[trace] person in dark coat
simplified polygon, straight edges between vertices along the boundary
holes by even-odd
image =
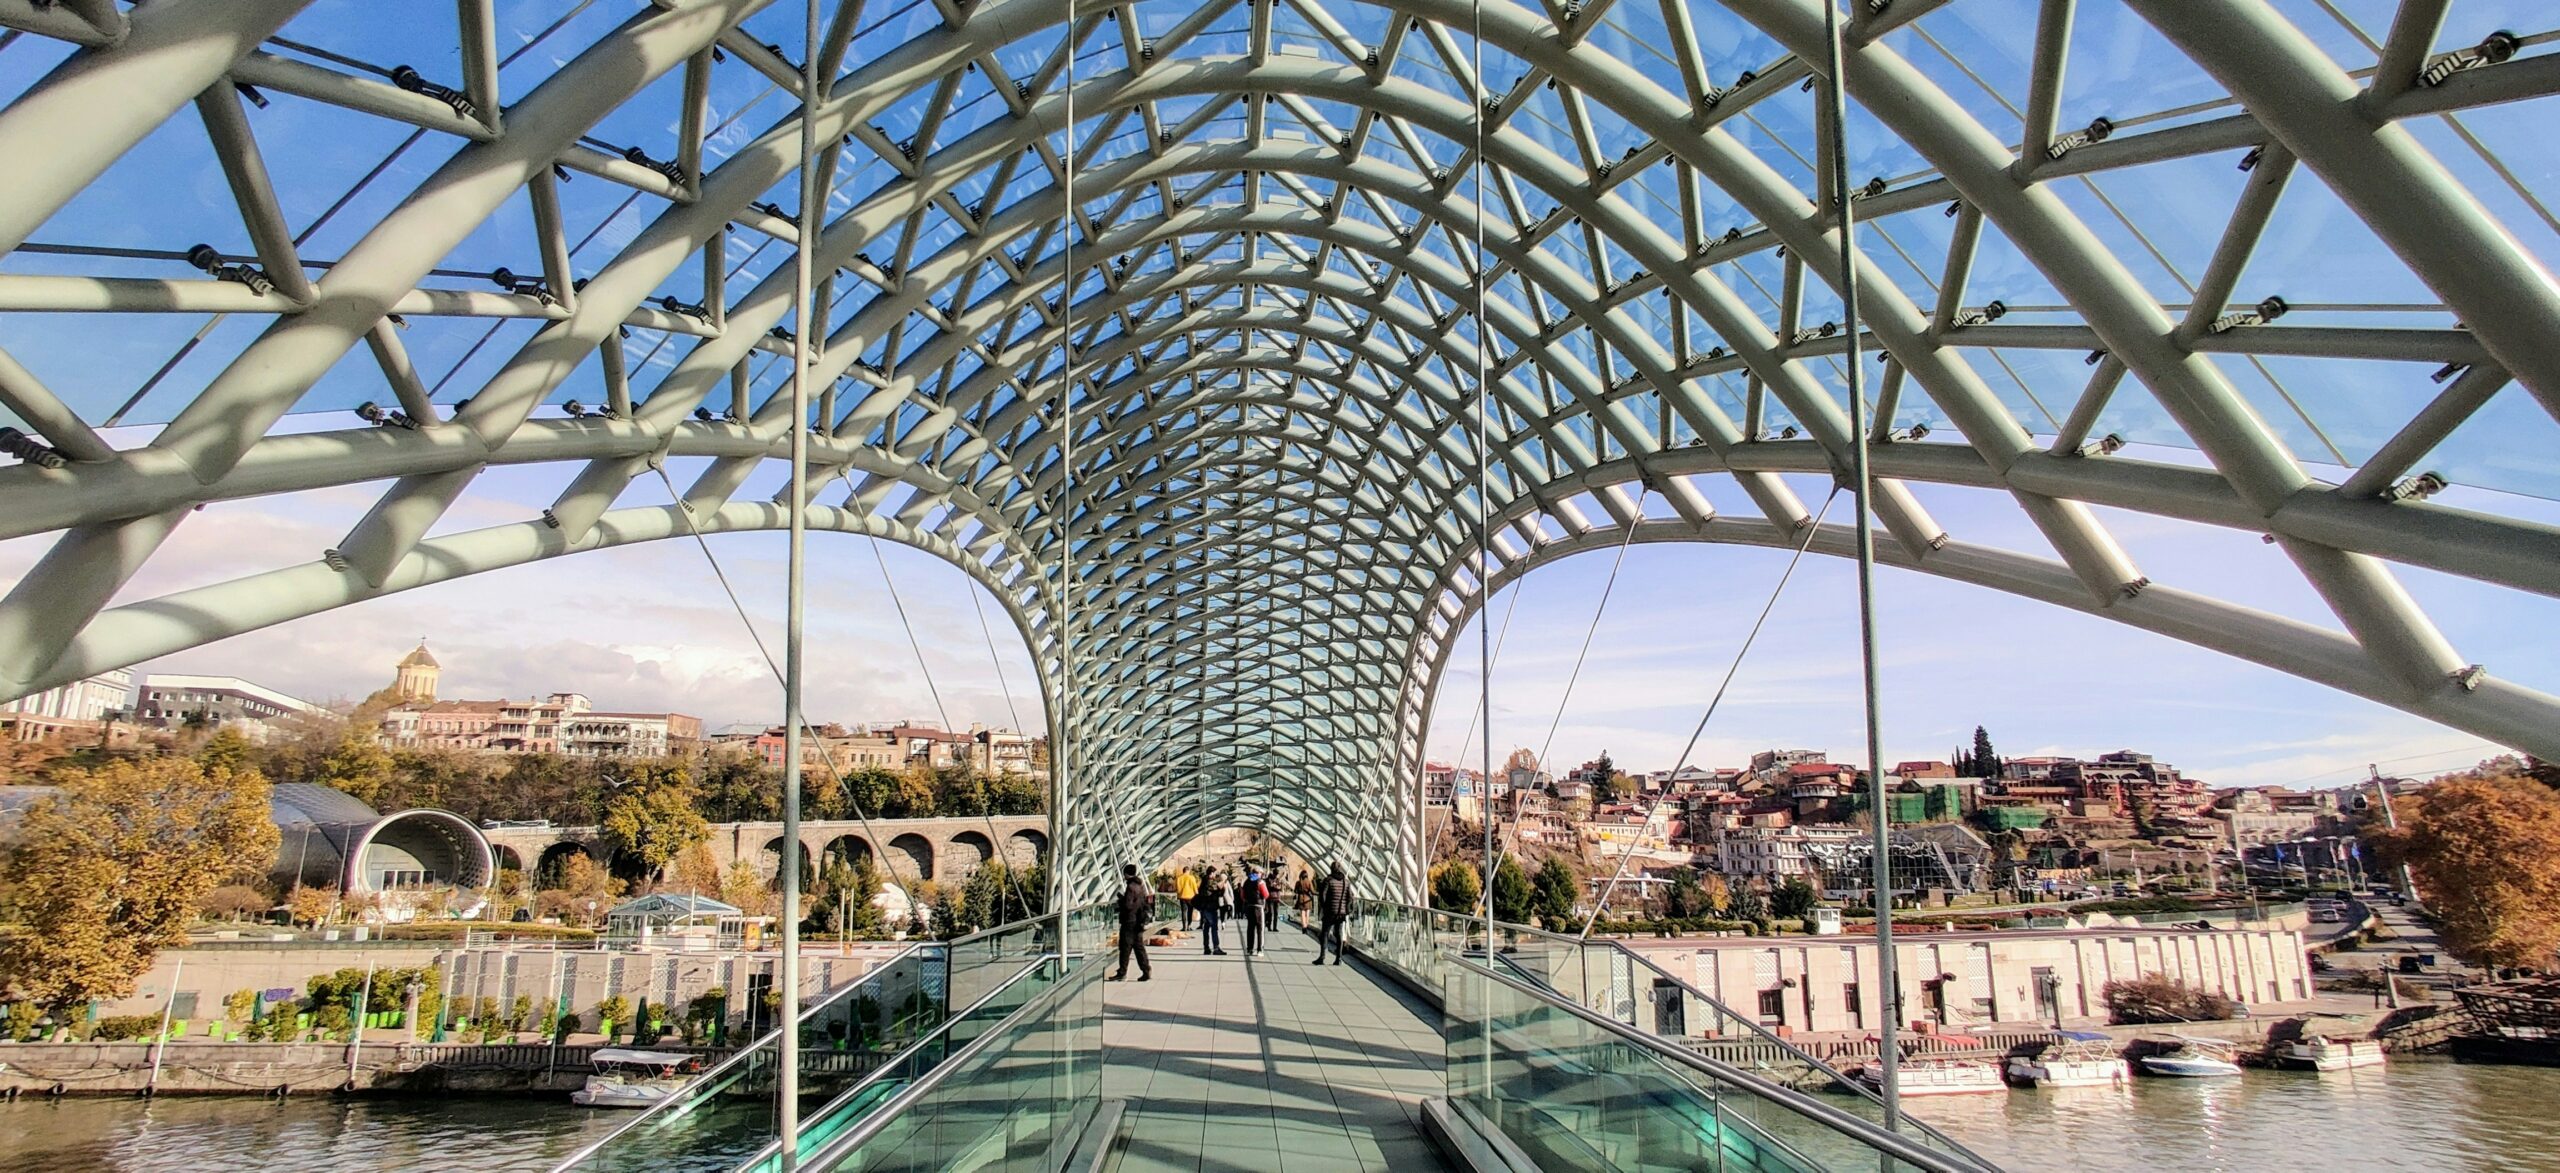
[[[1154,906],[1154,895],[1141,880],[1135,865],[1123,865],[1124,885],[1117,901],[1119,948],[1118,969],[1107,981],[1125,981],[1133,955],[1140,970],[1139,982],[1151,980],[1151,966],[1144,941],[1147,920]]]
[[[1342,865],[1338,862],[1331,865],[1328,875],[1318,886],[1317,903],[1322,928],[1319,939],[1319,954],[1314,964],[1325,964],[1325,949],[1331,947],[1335,964],[1342,964],[1344,926],[1354,911],[1354,897]]]
[[[1265,930],[1264,911],[1268,898],[1268,890],[1258,866],[1248,864],[1235,890],[1235,913],[1244,930],[1244,952],[1249,959],[1263,952]]]
[[[1198,913],[1204,955],[1225,955],[1226,951],[1220,945],[1220,918],[1228,899],[1228,890],[1222,876],[1213,873],[1205,877],[1194,900],[1194,907]]]
[[[1282,903],[1289,890],[1284,875],[1284,865],[1274,860],[1270,869],[1265,875],[1266,897],[1262,905],[1264,925],[1266,929],[1276,929],[1279,925]]]

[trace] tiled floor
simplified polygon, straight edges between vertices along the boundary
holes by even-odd
[[[1444,1094],[1442,1044],[1436,1011],[1355,965],[1313,967],[1314,944],[1298,929],[1271,932],[1268,954],[1248,962],[1234,943],[1227,957],[1203,957],[1195,937],[1154,952],[1154,981],[1107,985],[1105,1095],[1128,1101],[1115,1168],[1123,1173],[1175,1170],[1233,1173],[1361,1170],[1412,1173],[1444,1167],[1420,1125],[1420,1101]]]

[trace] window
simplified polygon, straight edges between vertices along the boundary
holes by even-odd
[[[1764,1024],[1784,1023],[1784,992],[1782,988],[1773,988],[1760,991],[1758,997],[1758,1007],[1759,1015]]]
[[[1843,1004],[1845,1012],[1854,1023],[1862,1016],[1861,988],[1858,983],[1850,982],[1843,985]]]

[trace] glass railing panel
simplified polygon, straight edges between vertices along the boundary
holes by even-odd
[[[1040,966],[1036,993],[1010,1016],[952,1054],[875,1112],[861,1129],[810,1150],[805,1168],[870,1173],[956,1169],[1050,1173],[1063,1165],[1100,1097],[1101,966],[1081,962],[1071,955]],[[1099,918],[1070,920],[1069,946],[1099,927]]]
[[[1389,925],[1401,907],[1430,925],[1431,949],[1412,949],[1380,960],[1416,971],[1411,980],[1446,997],[1446,971],[1452,964],[1472,962],[1537,986],[1616,1022],[1738,1067],[1751,1075],[1800,1091],[1838,1093],[1830,1099],[1844,1112],[1881,1128],[1885,1115],[1879,1095],[1816,1059],[1753,1019],[1739,1014],[1641,954],[1611,939],[1587,941],[1523,926],[1496,925],[1491,952],[1487,951],[1481,918],[1383,903],[1363,907],[1364,918]],[[1963,1148],[1906,1112],[1897,1119],[1892,1130],[1926,1147],[1963,1154]]]
[[[1962,1169],[1979,1167],[1969,1157],[1894,1146],[1895,1138],[1817,1102],[1732,1069],[1725,1077],[1636,1032],[1617,1028],[1525,979],[1499,980],[1487,969],[1466,962],[1452,969],[1446,1011],[1446,1060],[1451,1098],[1499,1130],[1542,1168],[1609,1170],[1745,1170],[1799,1173],[1821,1170]]]
[[[726,1170],[773,1141],[778,1132],[779,1031],[768,1031],[560,1166],[581,1173]],[[800,1080],[805,1101],[820,1102],[862,1081],[890,1059],[942,1025],[942,958],[939,946],[919,944],[802,1010]]]

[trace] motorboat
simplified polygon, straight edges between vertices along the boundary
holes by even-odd
[[[2277,1051],[2275,1058],[2282,1067],[2323,1072],[2382,1066],[2386,1060],[2380,1041],[2371,1039],[2336,1039],[2314,1034],[2292,1041]]]
[[[2008,1090],[1997,1062],[1986,1058],[1932,1056],[1925,1053],[1930,1048],[1965,1049],[1985,1046],[1982,1040],[1960,1034],[1942,1032],[1934,1034],[1909,1036],[1904,1040],[1903,1055],[1896,1068],[1895,1083],[1901,1097],[1999,1093]],[[1881,1059],[1869,1060],[1850,1073],[1852,1078],[1872,1089],[1881,1089],[1883,1078]]]
[[[2244,1073],[2235,1060],[2236,1051],[2232,1045],[2223,1041],[2176,1035],[2162,1051],[2141,1056],[2138,1062],[2144,1072],[2154,1075],[2185,1078],[2205,1078],[2238,1076]]]
[[[2006,1069],[2009,1079],[2018,1085],[2052,1088],[2104,1087],[2121,1086],[2130,1079],[2130,1065],[2117,1051],[2112,1037],[2094,1032],[2061,1031],[2056,1039],[2039,1045],[2034,1051],[2008,1058]]]
[[[648,1108],[678,1093],[699,1074],[699,1057],[689,1053],[616,1048],[599,1048],[590,1059],[594,1070],[581,1088],[570,1095],[573,1102],[581,1106],[615,1108]]]

